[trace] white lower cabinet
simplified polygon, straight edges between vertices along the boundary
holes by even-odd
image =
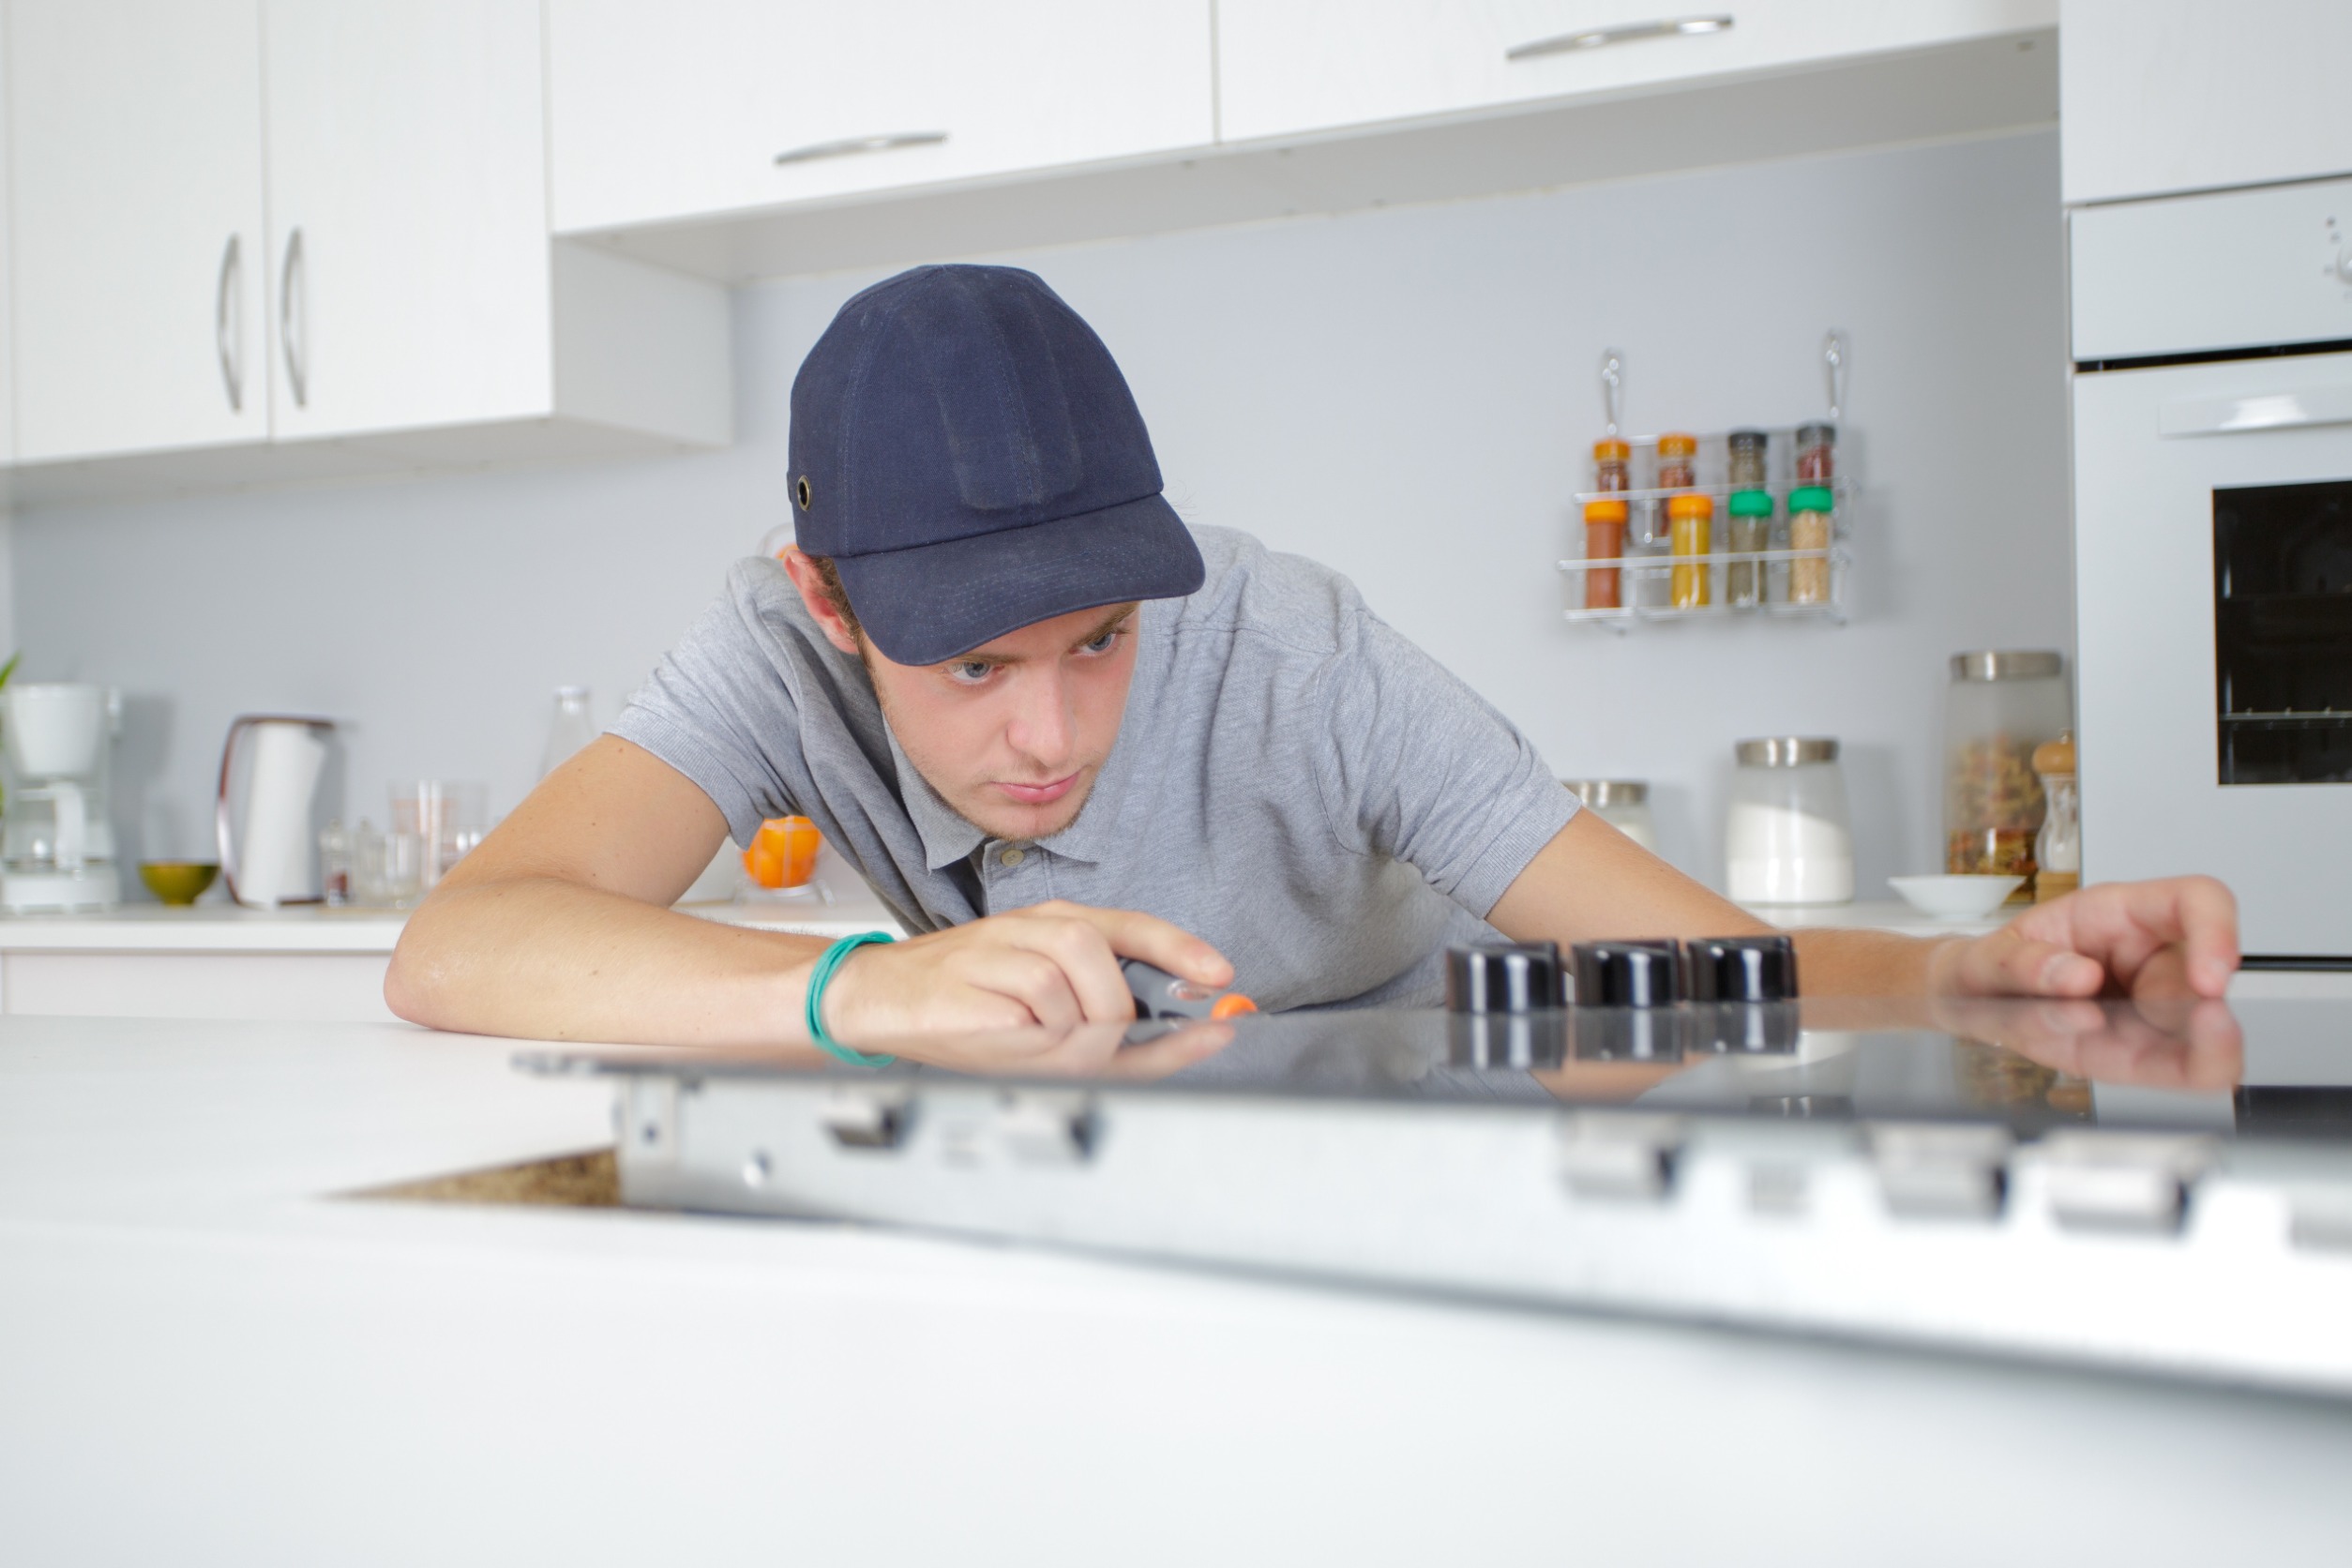
[[[29,950],[0,952],[0,1015],[55,1017],[142,1017],[311,1022],[397,1021],[382,998],[389,954],[321,953],[113,952]]]

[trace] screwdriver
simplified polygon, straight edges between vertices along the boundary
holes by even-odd
[[[1233,989],[1216,990],[1191,983],[1138,958],[1123,958],[1120,965],[1136,1002],[1137,1017],[1143,1019],[1198,1018],[1223,1019],[1258,1011],[1255,1002]]]

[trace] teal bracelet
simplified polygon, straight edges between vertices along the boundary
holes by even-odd
[[[886,932],[871,931],[846,936],[831,944],[817,961],[807,987],[806,1021],[810,1038],[819,1048],[844,1064],[875,1068],[888,1066],[897,1060],[894,1055],[863,1053],[836,1040],[825,1031],[822,1018],[822,1005],[824,989],[841,963],[857,948],[867,943],[887,943],[896,940]]]

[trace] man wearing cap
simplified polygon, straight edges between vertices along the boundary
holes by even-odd
[[[1109,351],[1038,277],[1012,268],[957,265],[916,268],[852,297],[809,354],[792,387],[789,489],[799,549],[733,567],[724,592],[603,737],[555,773],[443,882],[407,925],[385,987],[397,1013],[439,1027],[537,1037],[712,1045],[838,1043],[920,1032],[1132,1018],[1118,958],[1135,956],[1204,986],[1237,985],[1267,1007],[1430,1003],[1445,945],[1470,940],[1732,935],[1767,928],[1583,811],[1507,719],[1374,615],[1336,573],[1226,529],[1188,529],[1168,504],[1145,426]],[[2234,906],[2220,883],[2195,878],[2083,890],[1979,941],[1920,942],[1881,933],[1812,930],[1797,936],[1809,993],[2220,994],[2237,962]],[[914,936],[863,949],[705,922],[670,910],[728,836],[746,843],[765,817],[809,816]]]

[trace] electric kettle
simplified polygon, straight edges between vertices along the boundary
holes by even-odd
[[[235,901],[249,908],[270,908],[324,901],[316,853],[315,813],[317,789],[326,760],[333,721],[310,716],[241,716],[231,724],[222,753],[216,820],[219,853],[225,883]],[[239,780],[234,779],[241,741],[250,737],[250,756]]]

